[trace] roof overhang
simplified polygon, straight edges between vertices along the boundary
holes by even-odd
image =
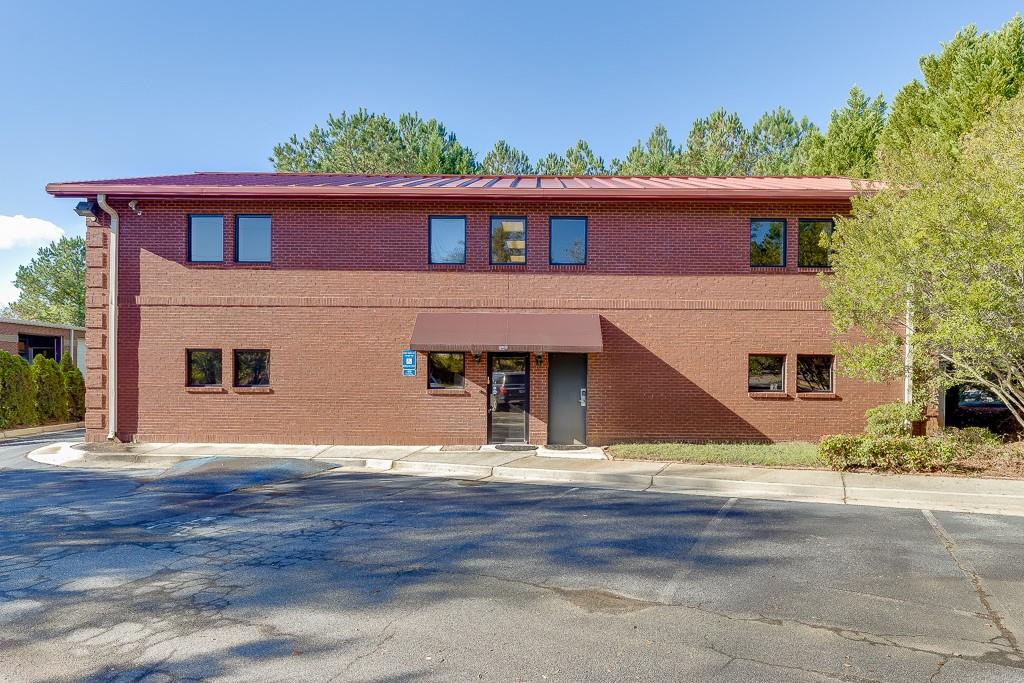
[[[461,351],[473,353],[490,352],[530,352],[598,353],[603,351],[603,345],[599,314],[528,313],[426,312],[418,313],[410,342],[410,349],[421,351]]]

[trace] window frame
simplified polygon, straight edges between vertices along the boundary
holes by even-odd
[[[272,214],[236,214],[234,222],[234,260],[236,263],[253,264],[268,264],[272,263],[273,257],[273,219]],[[270,252],[266,260],[242,260],[239,255],[239,244],[240,218],[266,218],[270,220],[270,241],[269,246]]]
[[[270,366],[271,349],[265,348],[239,348],[237,349],[232,349],[232,386],[235,388],[262,388],[271,386],[271,379],[269,370]],[[238,354],[246,352],[262,352],[266,354],[267,384],[238,384]]]
[[[805,354],[797,354],[796,359],[796,392],[799,394],[835,394],[835,358],[834,354],[815,353],[807,353]],[[828,389],[823,390],[815,389],[800,389],[800,359],[803,357],[826,357],[830,359],[829,368],[829,384]]]
[[[465,215],[444,215],[433,214],[428,215],[427,248],[428,264],[431,265],[451,266],[466,265],[468,254],[468,217]],[[464,248],[462,260],[458,262],[454,261],[434,261],[432,251],[432,240],[433,226],[432,224],[434,219],[444,220],[459,219],[463,220],[463,238]]]
[[[465,390],[466,382],[466,352],[462,351],[431,351],[427,353],[427,370],[426,375],[428,391],[461,391]],[[463,369],[460,375],[461,383],[457,386],[451,386],[437,387],[431,386],[431,357],[436,354],[461,355],[462,359]]]
[[[219,348],[203,347],[186,347],[186,369],[185,386],[188,388],[220,388],[224,386],[223,379],[223,350]],[[220,372],[220,381],[215,384],[193,384],[191,373],[191,354],[195,352],[215,352],[219,354],[221,363]]]
[[[788,354],[782,353],[771,353],[764,352],[760,353],[747,353],[747,392],[754,394],[768,393],[784,395],[788,393],[787,369],[788,359]],[[770,389],[756,389],[751,387],[750,378],[750,360],[754,357],[776,357],[782,359],[781,378],[782,376],[781,388],[776,390]]]
[[[558,266],[584,266],[588,264],[589,260],[589,220],[587,216],[578,216],[557,215],[549,217],[549,265]],[[553,259],[553,252],[552,248],[553,242],[553,222],[556,220],[582,220],[584,231],[584,260],[581,262],[570,263],[562,262],[555,262]]]
[[[224,222],[225,214],[209,213],[189,213],[187,216],[187,262],[195,264],[206,264],[225,263],[225,253],[223,241],[225,237]],[[203,218],[214,218],[219,217],[221,220],[221,258],[218,260],[196,260],[193,258],[192,239],[192,230],[193,232],[192,219],[196,217]]]
[[[524,215],[491,215],[488,221],[488,237],[489,265],[493,266],[516,267],[524,267],[529,263],[528,217]],[[524,259],[522,263],[506,262],[495,262],[493,248],[493,225],[495,220],[521,220],[523,223]]]
[[[788,221],[786,218],[750,217],[748,224],[748,261],[749,267],[753,269],[782,268],[787,267],[788,261]],[[781,255],[781,263],[777,264],[752,264],[752,255],[750,235],[752,226],[756,222],[782,222]]]
[[[831,255],[834,251],[831,247],[831,239],[834,232],[835,222],[835,218],[798,218],[798,243],[797,266],[801,268],[831,269]],[[826,252],[827,263],[823,265],[819,264],[813,265],[801,263],[802,251],[799,246],[800,228],[803,223],[830,223],[829,236],[829,241],[830,245]]]

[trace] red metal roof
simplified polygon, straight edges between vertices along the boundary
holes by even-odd
[[[266,197],[292,198],[501,199],[721,199],[744,200],[775,199],[847,199],[863,190],[859,182],[843,177],[682,177],[574,176],[370,175],[336,174],[198,172],[193,174],[55,183],[47,184],[46,191],[57,197],[85,197],[102,193],[109,196],[148,197],[202,197],[221,198]]]

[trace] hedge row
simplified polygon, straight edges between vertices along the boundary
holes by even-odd
[[[0,351],[0,429],[5,429],[51,423],[82,420],[85,412],[85,388],[82,374],[74,364],[70,354],[65,354],[60,363],[40,355],[30,364],[19,356]]]

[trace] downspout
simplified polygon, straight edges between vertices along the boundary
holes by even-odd
[[[108,440],[112,440],[116,437],[117,417],[117,307],[118,239],[119,217],[117,212],[107,203],[105,194],[97,194],[97,202],[101,209],[110,216],[110,226],[108,250],[108,283],[107,356],[108,374],[107,372]]]

